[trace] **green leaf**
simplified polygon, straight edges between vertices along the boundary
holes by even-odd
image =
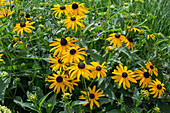
[[[73,102],[72,101],[71,107],[75,106],[76,105],[80,105],[88,103],[88,102],[78,100]]]
[[[115,109],[107,112],[105,113],[122,113],[119,109]]]
[[[120,22],[122,30],[123,30],[125,25],[124,18],[122,14],[120,14]]]
[[[45,100],[53,91],[50,92],[40,99],[39,107],[40,109],[42,105]]]
[[[54,107],[57,103],[56,104],[57,93],[55,93],[47,102],[48,104],[52,104],[51,109],[50,107],[50,112],[52,113],[52,112],[54,108]],[[48,109],[48,108],[47,107],[47,109]]]
[[[84,33],[95,23],[93,22],[86,27],[85,28],[83,32]]]
[[[5,26],[2,25],[1,29],[0,27],[0,32],[2,32],[5,28],[9,26],[10,25],[3,25]]]
[[[32,110],[39,112],[39,110],[35,107],[33,103],[24,103],[20,100],[19,102],[18,97],[15,97],[14,102],[19,105],[23,107],[23,108],[26,107],[31,109]]]
[[[4,100],[5,92],[8,87],[11,80],[11,77],[7,78],[8,77],[1,77],[0,80],[0,102],[1,100],[3,105],[4,104]]]

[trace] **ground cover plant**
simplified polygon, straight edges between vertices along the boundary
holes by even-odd
[[[169,76],[170,74],[170,58],[169,54],[170,46],[169,25],[170,13],[170,0],[76,0],[0,0],[0,113],[59,113],[83,113],[87,112],[96,113],[156,113],[169,113],[170,109],[169,105],[170,99],[170,80]]]

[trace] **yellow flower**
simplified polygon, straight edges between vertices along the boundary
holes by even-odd
[[[15,3],[13,2],[18,0],[11,0],[13,1],[9,0],[7,1],[5,0],[0,0],[0,5],[9,5],[13,3]]]
[[[112,71],[112,74],[116,74],[118,76],[112,76],[112,79],[115,79],[114,82],[119,82],[118,87],[120,87],[123,82],[123,88],[126,89],[127,89],[126,86],[129,88],[130,88],[130,82],[129,81],[136,83],[138,82],[132,77],[136,77],[136,75],[132,75],[135,73],[130,70],[127,70],[127,66],[126,65],[123,69],[123,67],[120,63],[118,68],[118,66],[116,66],[117,70],[115,68],[113,73]]]
[[[83,77],[88,79],[89,81],[89,77],[91,77],[92,76],[89,70],[91,70],[91,68],[92,66],[86,64],[84,60],[84,62],[74,63],[73,66],[68,67],[69,70],[70,68],[69,74],[71,79],[72,78],[76,78],[77,77],[78,82],[80,79],[80,75],[84,76]]]
[[[65,70],[67,69],[67,66],[66,65],[61,58],[60,58],[54,57],[56,58],[49,58],[50,62],[49,60],[49,63],[53,63],[54,64],[50,66],[52,69],[53,72],[55,70],[56,72],[59,68],[60,72],[62,69]]]
[[[79,85],[75,82],[79,82],[77,79],[69,78],[70,80],[69,79],[70,85],[71,87],[66,86],[66,90],[65,88],[66,92],[68,88],[69,90],[69,91],[71,94],[73,89],[74,91],[74,86],[73,88],[74,85],[77,86]]]
[[[8,9],[6,8],[7,9],[1,8],[0,13],[0,18],[3,18],[11,15],[14,11],[11,11],[10,8],[10,6]]]
[[[70,17],[66,17],[68,18],[64,20],[64,21],[66,25],[65,25],[68,30],[71,26],[73,30],[75,27],[75,31],[76,33],[78,28],[77,25],[79,25],[79,26],[84,28],[86,26],[80,22],[83,21],[81,22],[85,22],[85,21],[80,19],[85,18],[84,16],[72,16]]]
[[[52,43],[48,46],[56,46],[54,47],[50,50],[50,52],[54,50],[55,48],[56,50],[53,55],[54,58],[57,54],[58,57],[62,55],[62,52],[64,52],[70,48],[72,46],[78,46],[76,44],[72,44],[72,43],[77,41],[79,40],[74,40],[73,41],[74,37],[73,38],[68,37],[64,38],[60,38],[62,39],[56,38],[55,40],[57,41],[51,41],[48,43]]]
[[[125,44],[129,50],[131,46],[132,50],[133,50],[134,45],[133,42],[133,38],[131,37],[125,40]]]
[[[97,75],[98,78],[96,79],[99,80],[101,74],[102,78],[105,76],[106,76],[107,69],[106,71],[106,69],[107,67],[103,65],[107,62],[105,62],[101,65],[97,62],[89,62],[93,65],[92,72],[92,77],[91,78],[95,79]]]
[[[155,107],[153,108],[154,112],[155,113],[159,113],[160,112],[160,108],[159,107]]]
[[[27,32],[28,33],[32,33],[31,27],[33,29],[34,29],[36,28],[31,25],[35,23],[36,22],[31,22],[27,21],[26,23],[15,24],[17,25],[14,27],[12,32],[13,32],[17,31],[17,35],[18,37],[20,32],[21,32],[21,36],[23,36],[23,31]]]
[[[153,98],[154,97],[155,98],[157,96],[162,97],[164,92],[164,90],[166,90],[164,86],[163,88],[164,84],[162,83],[157,79],[155,80],[151,81],[153,82],[147,87],[151,87],[152,88],[148,90],[152,92],[149,94],[154,94]]]
[[[63,96],[63,100],[67,100],[71,97],[70,93],[64,93]]]
[[[33,21],[33,19],[29,17],[32,15],[29,13],[27,13],[25,17],[27,21]]]
[[[147,70],[143,68],[142,67],[142,71],[140,70],[136,70],[135,69],[134,74],[135,72],[137,77],[134,79],[139,80],[140,80],[139,86],[143,85],[142,86],[142,88],[144,88],[148,87],[148,86],[151,81],[151,77],[149,73],[148,71],[147,73]]]
[[[0,57],[4,56],[2,55],[4,54],[0,54]],[[0,58],[0,61],[4,61],[4,60]]]
[[[84,3],[80,3],[80,4],[76,2],[73,2],[71,6],[70,4],[69,7],[71,10],[72,15],[86,16],[85,15],[83,12],[88,13],[88,10],[84,7]]]
[[[17,45],[19,45],[23,43],[21,40],[20,42],[18,37],[12,37],[15,39],[13,40],[12,41],[16,40],[15,41],[17,42],[12,46],[15,47]]]
[[[85,94],[80,96],[79,95],[79,99],[83,99],[84,100],[85,98],[85,102],[90,102],[90,107],[91,111],[93,108],[93,104],[95,103],[99,109],[100,105],[99,104],[97,101],[99,98],[100,97],[106,96],[102,93],[104,92],[98,92],[101,90],[99,89],[96,91],[95,92],[96,88],[95,84],[92,90],[90,87],[88,87],[89,91],[89,93],[88,93],[85,91],[81,91],[81,93]],[[87,105],[87,103],[82,105],[85,105],[83,106]]]
[[[65,75],[64,72],[61,74],[60,73],[62,72],[58,71],[57,70],[57,74],[53,73],[53,76],[48,76],[48,79],[47,77],[45,81],[52,82],[52,83],[49,88],[52,89],[54,86],[54,93],[57,89],[57,93],[56,91],[57,95],[60,91],[60,88],[64,94],[65,92],[65,88],[66,86],[71,87],[69,81],[68,82],[69,78],[66,77],[69,75]]]
[[[118,49],[121,45],[122,47],[122,41],[125,41],[126,37],[125,39],[125,36],[124,36],[119,33],[114,33],[112,34],[109,35],[109,38],[105,39],[110,41],[111,40],[110,44],[112,44],[114,41],[113,47],[116,47],[116,45]]]
[[[151,39],[155,40],[155,34],[151,34],[147,33],[147,39],[153,38]]]
[[[157,76],[158,76],[158,69],[154,66],[153,65],[151,62],[148,62],[145,64],[147,69],[149,69],[149,73],[150,73],[152,77],[153,73]]]
[[[61,16],[61,13],[63,13],[67,16],[68,16],[69,10],[67,5],[64,5],[62,6],[58,4],[56,5],[52,5],[56,8],[51,8],[51,10],[56,10],[52,13],[55,13],[55,18],[58,14],[58,18],[62,17]]]
[[[62,53],[63,57],[62,58],[65,64],[66,63],[70,63],[70,64],[74,62],[76,63],[80,62],[80,59],[84,61],[85,59],[85,57],[83,55],[87,56],[86,52],[81,50],[86,50],[86,48],[81,48],[78,46],[75,47],[70,47],[68,51],[67,49],[67,51]]]

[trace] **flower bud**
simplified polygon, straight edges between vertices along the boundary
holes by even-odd
[[[49,3],[45,3],[45,6],[48,7],[49,7]]]
[[[162,37],[162,33],[158,33],[158,36],[161,37]]]
[[[33,7],[32,10],[34,11],[38,8],[35,7]]]
[[[30,101],[35,101],[37,99],[36,95],[31,95],[29,98]]]
[[[63,96],[63,100],[67,100],[70,99],[71,96],[70,93],[64,93]]]
[[[160,112],[160,108],[158,107],[154,107],[153,109],[155,113],[156,113]]]
[[[20,11],[20,16],[23,16],[24,14],[24,12],[22,11]]]
[[[148,98],[149,97],[149,93],[148,90],[142,90],[141,92],[141,96],[145,98]]]
[[[26,65],[24,62],[20,65],[23,67]]]
[[[131,16],[134,20],[136,18],[136,14],[134,13],[132,13]]]
[[[140,30],[139,32],[141,36],[142,35],[144,34],[144,30]]]
[[[19,79],[18,77],[13,80],[18,83],[20,82],[20,77]]]
[[[9,77],[8,73],[6,71],[2,71],[0,77]]]
[[[108,46],[106,49],[110,52],[114,50],[114,47],[112,46]]]

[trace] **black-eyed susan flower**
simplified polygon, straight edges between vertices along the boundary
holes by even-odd
[[[147,70],[143,68],[140,68],[143,70],[136,70],[135,69],[134,74],[135,72],[137,77],[134,79],[139,80],[140,80],[139,85],[140,87],[142,84],[142,88],[144,88],[148,87],[148,86],[151,81],[151,76]]]
[[[68,77],[71,79],[67,80],[71,83],[70,84],[71,87],[66,86],[66,92],[68,88],[69,90],[69,91],[71,94],[73,89],[74,91],[74,85],[77,86],[79,85],[75,82],[80,82],[76,79],[75,79]]]
[[[5,61],[2,59],[1,58],[3,55],[4,54],[0,54],[0,62],[1,61]]]
[[[49,88],[51,89],[54,88],[54,93],[57,89],[57,93],[56,91],[57,95],[60,91],[60,88],[64,94],[65,92],[65,88],[66,86],[71,87],[69,81],[68,82],[69,78],[66,77],[69,75],[65,75],[63,71],[62,75],[60,71],[57,71],[57,74],[53,73],[53,76],[48,76],[48,79],[47,77],[45,81],[52,82],[52,83]]]
[[[62,13],[64,13],[67,17],[69,12],[70,12],[67,5],[63,5],[63,6],[58,4],[56,5],[52,5],[56,8],[51,8],[51,10],[56,10],[52,13],[55,13],[55,18],[58,14],[58,18],[60,18]]]
[[[163,96],[164,90],[166,90],[163,83],[161,83],[158,79],[154,80],[153,80],[151,84],[150,83],[148,87],[152,88],[148,90],[151,91],[150,94],[154,94],[153,98],[154,96],[154,98],[158,96],[159,98]]]
[[[16,41],[16,43],[12,46],[15,47],[17,45],[19,45],[23,43],[24,42],[20,41],[18,37],[13,37],[13,40],[11,41]]]
[[[20,32],[21,32],[21,36],[23,36],[23,31],[27,32],[28,33],[32,33],[31,27],[33,29],[35,29],[35,27],[31,26],[36,22],[31,22],[27,21],[26,23],[23,22],[19,24],[15,24],[17,25],[14,27],[12,32],[13,32],[17,31],[17,35],[18,37]]]
[[[26,20],[29,21],[33,21],[33,20],[30,16],[32,15],[29,13],[28,12],[25,16]]]
[[[112,79],[115,79],[114,82],[119,82],[118,87],[120,87],[123,82],[123,88],[126,89],[127,89],[126,86],[129,88],[130,88],[130,82],[129,81],[136,83],[138,82],[133,78],[137,76],[133,74],[135,73],[130,70],[127,70],[127,66],[123,67],[120,63],[118,68],[118,66],[116,66],[117,70],[115,68],[114,71],[113,70],[112,74],[116,74],[118,76],[112,76]]]
[[[79,99],[83,99],[84,100],[85,98],[85,102],[90,102],[90,108],[92,111],[93,107],[93,104],[96,104],[98,108],[100,107],[99,103],[97,101],[99,98],[105,96],[102,91],[100,92],[99,93],[100,89],[99,88],[96,92],[95,89],[96,91],[96,86],[94,86],[92,90],[89,86],[88,89],[89,89],[89,93],[88,93],[85,91],[81,91],[81,93],[85,94],[80,96],[79,95]],[[87,103],[82,105],[85,105],[83,106],[87,105]]]
[[[131,46],[132,50],[133,50],[134,45],[133,42],[133,38],[131,37],[127,39],[126,38],[125,43],[128,49],[130,49]]]
[[[155,41],[155,34],[151,34],[147,33],[147,39],[149,40],[151,37],[153,41],[154,39]]]
[[[56,58],[49,58],[50,61],[48,62],[53,64],[50,66],[52,68],[52,72],[53,70],[57,71],[59,68],[60,72],[62,69],[65,70],[67,69],[67,66],[66,65],[60,57],[59,58],[55,57]]]
[[[88,13],[88,10],[84,7],[84,3],[80,3],[80,4],[76,2],[73,2],[71,6],[70,4],[69,7],[71,10],[72,15],[76,15],[85,16],[84,12],[87,13]]]
[[[74,36],[73,38],[67,37],[65,38],[60,38],[62,39],[56,38],[55,40],[57,41],[51,41],[48,43],[52,43],[48,46],[56,46],[54,47],[50,50],[50,52],[54,50],[55,50],[54,54],[53,55],[54,58],[57,54],[57,56],[61,56],[62,52],[66,51],[67,50],[72,46],[76,46],[78,45],[72,43],[77,41],[79,40],[74,40]]]
[[[134,27],[128,26],[127,27],[128,31],[130,28],[131,33],[133,30],[134,33],[139,32],[140,32],[140,29]]]
[[[70,47],[68,51],[67,49],[67,51],[62,53],[63,57],[62,58],[65,63],[70,63],[70,64],[74,62],[76,63],[80,62],[80,59],[84,61],[85,59],[85,57],[83,55],[87,56],[86,52],[82,50],[86,50],[86,48],[81,48],[78,46],[75,47]]]
[[[1,8],[0,13],[0,18],[3,18],[11,15],[11,13],[12,15],[14,11],[12,11],[11,12],[10,7],[7,9],[8,8],[4,9],[6,8]]]
[[[101,65],[97,62],[90,62],[93,66],[92,70],[92,74],[91,78],[95,79],[97,75],[98,78],[96,79],[99,80],[101,74],[102,79],[105,75],[106,76],[107,69],[106,71],[106,69],[107,67],[103,65],[107,62],[103,62],[103,64]]]
[[[119,33],[112,33],[114,34],[110,34],[109,37],[110,38],[105,39],[109,41],[111,40],[110,44],[112,44],[114,45],[112,46],[115,47],[117,46],[118,49],[121,45],[122,47],[122,42],[125,41],[126,37],[125,39],[125,36],[124,36]],[[115,44],[113,44],[113,43],[114,43]]]
[[[158,76],[158,69],[150,62],[148,62],[145,64],[147,69],[149,69],[149,73],[150,73],[152,77],[153,73],[157,76]]]
[[[71,66],[67,68],[71,70],[69,72],[70,78],[76,78],[77,77],[78,82],[80,79],[80,75],[84,76],[83,77],[88,79],[89,81],[89,77],[92,76],[89,70],[91,70],[91,68],[92,66],[86,64],[84,60],[84,62],[75,63]]]
[[[65,25],[68,30],[71,26],[73,30],[74,28],[76,33],[77,32],[78,26],[76,25],[80,25],[79,26],[84,28],[86,26],[82,23],[80,22],[85,22],[85,21],[80,19],[85,18],[84,16],[73,16],[69,17],[66,17],[68,18],[64,20],[64,23],[67,25]]]

